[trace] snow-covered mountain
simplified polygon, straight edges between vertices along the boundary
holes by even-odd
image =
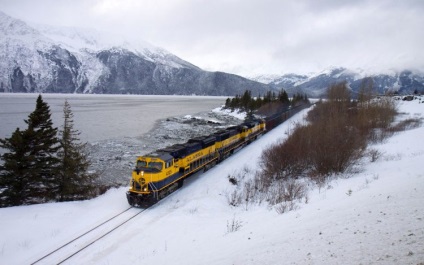
[[[219,72],[207,72],[192,64],[187,62],[163,49],[141,41],[127,40],[119,36],[110,36],[110,34],[89,29],[55,27],[42,25],[30,25],[21,20],[15,19],[5,14],[0,11],[0,91],[15,92],[91,93],[144,94],[183,94],[212,95],[229,95],[242,94],[247,87],[255,94],[269,90],[270,86],[235,75]]]
[[[300,93],[305,93],[311,97],[321,97],[325,96],[326,90],[331,84],[346,81],[352,91],[354,96],[360,87],[365,78],[372,77],[374,88],[381,94],[388,92],[396,92],[402,94],[413,93],[416,91],[420,93],[424,93],[424,74],[419,72],[415,72],[408,70],[398,72],[375,74],[367,75],[364,71],[358,70],[352,70],[339,67],[327,69],[317,74],[306,75],[288,74],[279,76],[275,75],[264,78],[264,76],[255,77],[250,79],[270,85],[277,89],[285,89],[289,94]]]

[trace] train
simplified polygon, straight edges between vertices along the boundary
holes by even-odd
[[[296,107],[288,109],[280,113],[278,113],[264,119],[253,119],[246,121],[239,125],[230,127],[210,135],[190,139],[186,143],[173,145],[142,156],[137,157],[134,170],[132,172],[129,189],[126,194],[128,202],[131,206],[140,207],[147,207],[162,199],[182,186],[186,178],[202,170],[206,171],[232,154],[238,149],[254,141],[260,136],[284,121],[303,108]]]
[[[237,126],[230,127],[210,135],[194,138],[189,140],[183,144],[177,144],[167,147],[137,158],[135,168],[132,172],[129,191],[127,191],[127,199],[129,204],[133,206],[148,206],[160,200],[182,186],[185,179],[190,176],[201,170],[206,171],[232,154],[235,150],[244,146],[255,140],[266,131],[265,119],[254,119],[243,123]]]

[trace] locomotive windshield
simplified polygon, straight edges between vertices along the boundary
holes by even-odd
[[[138,160],[137,163],[136,167],[138,168],[143,167],[147,167],[147,162],[146,161],[142,161]]]
[[[147,162],[142,160],[138,160],[136,166],[136,168],[140,169],[147,168],[155,169],[161,171],[163,167],[163,163],[161,162]]]

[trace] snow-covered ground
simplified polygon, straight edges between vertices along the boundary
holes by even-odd
[[[235,187],[228,182],[228,174],[236,174],[244,168],[256,169],[261,150],[270,144],[283,138],[294,122],[302,119],[308,110],[304,110],[283,124],[207,172],[193,177],[185,183],[184,187],[68,260],[66,264],[267,264],[423,264],[424,260],[424,152],[424,126],[396,134],[383,143],[370,147],[382,153],[376,162],[371,162],[367,157],[362,160],[356,172],[334,180],[319,189],[311,184],[307,201],[299,202],[297,210],[281,214],[263,204],[235,208],[228,205],[227,196]],[[0,209],[0,264],[29,264],[128,207],[125,196],[126,188],[112,189],[102,196],[88,201],[44,204]],[[424,104],[413,102],[399,102],[399,110],[404,113],[399,118],[423,118]],[[60,260],[47,260],[38,264],[55,264]],[[80,244],[86,245],[89,241]]]

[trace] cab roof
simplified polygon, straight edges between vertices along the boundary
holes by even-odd
[[[169,153],[165,152],[155,151],[157,152],[153,152],[148,154],[142,157],[147,157],[156,158],[160,159],[164,161],[169,161],[173,159],[173,155],[172,157]]]

